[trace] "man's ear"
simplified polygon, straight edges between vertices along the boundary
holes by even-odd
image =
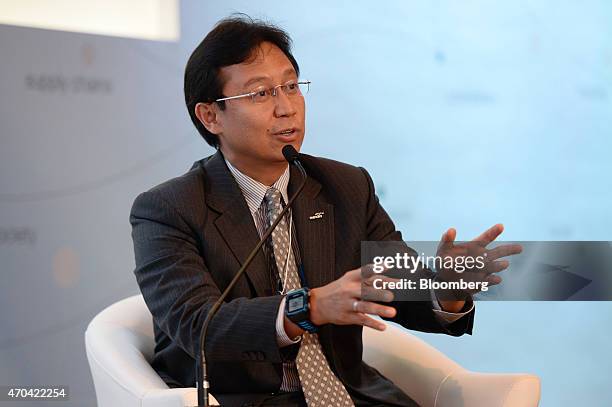
[[[205,128],[210,132],[216,135],[222,133],[222,123],[218,114],[219,110],[218,106],[214,102],[210,103],[203,103],[201,102],[196,104],[195,108],[194,108],[196,116]]]

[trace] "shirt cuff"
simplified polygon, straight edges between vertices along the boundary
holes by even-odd
[[[468,310],[464,312],[460,312],[456,313],[444,311],[442,310],[437,298],[433,289],[430,290],[433,306],[433,311],[437,319],[441,324],[446,325],[450,324],[458,320],[467,314],[471,313],[474,308],[474,303],[475,302],[471,301],[471,306]]]
[[[295,344],[301,341],[302,336],[298,336],[295,340],[291,339],[286,333],[284,329],[284,318],[285,302],[286,298],[284,296],[281,302],[279,308],[276,321],[276,335],[277,343],[279,347],[283,347]]]

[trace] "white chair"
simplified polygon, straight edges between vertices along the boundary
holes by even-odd
[[[476,406],[499,407],[537,406],[540,398],[540,383],[537,376],[526,374],[495,374],[477,373],[466,370],[420,339],[395,324],[390,324],[384,333],[364,328],[364,360],[380,371],[423,407],[463,407]],[[85,334],[86,349],[96,391],[98,407],[181,407],[197,405],[196,388],[169,388],[150,366],[154,345],[152,318],[140,294],[115,303],[104,310],[91,321]]]

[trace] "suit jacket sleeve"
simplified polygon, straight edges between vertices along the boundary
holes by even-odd
[[[198,351],[200,331],[209,309],[221,294],[211,275],[199,250],[197,234],[194,228],[159,191],[154,189],[138,196],[133,205],[130,217],[136,262],[135,274],[142,293],[156,325],[194,359]],[[281,296],[253,298],[237,298],[222,305],[209,328],[206,343],[206,356],[209,361],[265,361],[275,363],[281,362],[275,327]]]
[[[459,336],[465,333],[471,334],[475,310],[450,324],[443,324],[437,319],[433,310],[433,302],[429,301],[395,301],[390,305],[396,307],[397,315],[389,320],[396,322],[409,329],[435,333],[442,333],[455,336]],[[402,241],[402,235],[396,228],[389,216],[381,205],[375,191],[371,177],[365,169],[361,168],[366,178],[369,189],[367,207],[367,241]],[[432,276],[434,272],[426,268],[424,272]],[[471,299],[463,309],[467,310],[471,307]],[[414,253],[413,249],[405,248]]]

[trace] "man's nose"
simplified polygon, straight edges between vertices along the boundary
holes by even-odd
[[[273,98],[275,104],[275,108],[274,112],[276,117],[282,117],[291,116],[296,113],[296,109],[294,104],[295,100],[286,95],[284,91],[280,88],[276,89],[276,94]]]

